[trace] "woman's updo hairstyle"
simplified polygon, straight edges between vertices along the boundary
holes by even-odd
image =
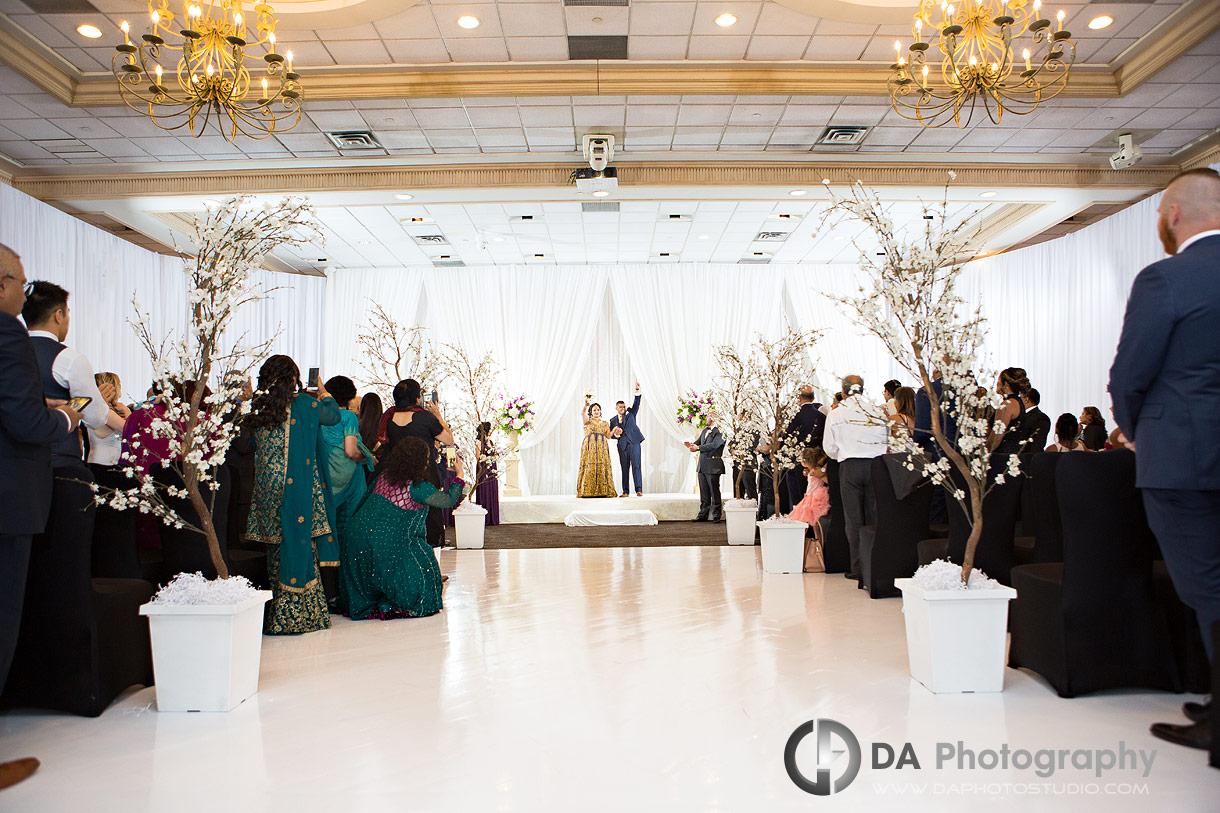
[[[1002,384],[1006,385],[1011,393],[1018,396],[1025,395],[1031,389],[1031,385],[1023,368],[1011,367],[1003,370],[1000,375],[1000,380]]]

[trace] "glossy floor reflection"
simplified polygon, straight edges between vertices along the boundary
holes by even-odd
[[[1158,743],[1146,731],[1151,720],[1175,720],[1183,695],[1115,692],[1065,701],[1030,674],[1009,670],[1002,695],[934,696],[908,678],[900,600],[871,601],[840,575],[773,576],[760,573],[757,548],[706,548],[444,551],[441,565],[450,575],[443,614],[428,619],[352,622],[338,618],[332,630],[296,638],[265,639],[260,693],[230,714],[157,714],[151,689],[128,694],[95,720],[26,711],[0,716],[0,756],[38,755],[44,767],[33,779],[0,795],[0,811],[46,811],[560,811],[971,810],[1136,810],[1215,811],[1220,797],[1220,772],[1206,767],[1206,754]],[[784,744],[799,723],[827,717],[848,725],[861,743],[864,765],[854,783],[830,799],[812,796],[795,787],[783,765]],[[936,769],[938,741],[979,751],[1001,749],[1156,749],[1151,771],[1114,771],[1104,776],[1069,766],[1044,779],[1032,771]],[[874,770],[870,765],[874,742],[910,743],[922,768]],[[808,737],[797,751],[797,764],[813,779],[817,758],[815,737]]]

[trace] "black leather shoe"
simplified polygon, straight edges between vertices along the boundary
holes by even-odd
[[[1210,702],[1204,704],[1191,702],[1187,702],[1183,706],[1182,710],[1184,715],[1193,722],[1200,722],[1211,717],[1212,705]]]
[[[698,516],[692,521],[699,522],[703,522],[708,521],[706,516]]]
[[[1188,725],[1178,725],[1163,723],[1156,723],[1151,726],[1151,733],[1162,740],[1192,748],[1206,750],[1210,748],[1212,737],[1212,728],[1210,719]]]
[[[848,572],[843,574],[845,578],[851,580],[858,580],[858,575]]]

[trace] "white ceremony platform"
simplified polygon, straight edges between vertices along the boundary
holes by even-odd
[[[586,526],[641,526],[645,525],[650,526],[659,524],[655,515],[650,510],[576,510],[567,515],[564,521],[565,525],[571,527]]]
[[[671,493],[618,498],[582,498],[560,495],[500,498],[500,521],[504,524],[547,523],[564,523],[566,518],[573,513],[586,515],[616,512],[650,512],[658,521],[691,521],[698,515],[699,499],[696,495]],[[617,522],[606,519],[592,524],[653,524],[638,522]]]

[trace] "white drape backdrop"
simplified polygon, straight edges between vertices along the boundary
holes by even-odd
[[[113,371],[120,375],[126,400],[143,399],[152,375],[151,363],[127,320],[135,317],[131,302],[134,296],[149,319],[152,336],[180,335],[186,324],[186,280],[180,259],[152,253],[45,204],[6,185],[0,184],[0,241],[21,255],[27,279],[52,281],[69,290],[70,330],[66,342],[85,353],[97,371]],[[271,290],[266,299],[239,310],[228,338],[234,341],[243,334],[256,343],[279,333],[271,351],[291,355],[305,367],[318,365],[323,342],[321,317],[326,279],[258,271],[254,281]]]
[[[491,348],[505,369],[508,392],[525,394],[537,403],[537,430],[522,439],[523,485],[534,494],[573,494],[582,432],[579,413],[584,389],[592,388],[608,416],[616,399],[630,400],[633,380],[640,379],[644,395],[640,421],[644,435],[645,488],[650,492],[689,492],[694,484],[690,456],[679,442],[690,437],[672,419],[679,392],[710,387],[715,371],[713,347],[729,342],[745,350],[756,331],[774,334],[786,323],[825,331],[812,362],[821,396],[828,399],[845,373],[864,375],[867,393],[876,399],[883,380],[910,378],[824,294],[855,292],[859,273],[853,266],[680,265],[542,266],[332,272],[329,279],[260,273],[260,280],[280,289],[240,312],[235,331],[257,341],[283,329],[274,350],[292,355],[303,369],[321,365],[324,375],[360,375],[355,337],[366,321],[371,301],[382,304],[401,323],[429,327],[434,341],[457,341],[474,355]],[[1043,410],[1052,417],[1090,405],[1109,407],[1105,387],[1132,278],[1143,266],[1164,256],[1156,238],[1155,196],[1064,238],[967,265],[964,293],[982,302],[991,325],[986,347],[989,367],[1023,366],[1043,395]],[[180,331],[185,321],[185,283],[179,259],[153,254],[0,184],[0,240],[22,255],[28,278],[54,280],[71,291],[72,330],[68,342],[85,351],[97,369],[119,372],[129,397],[141,396],[151,367],[126,321],[134,295],[148,312],[154,334]]]

